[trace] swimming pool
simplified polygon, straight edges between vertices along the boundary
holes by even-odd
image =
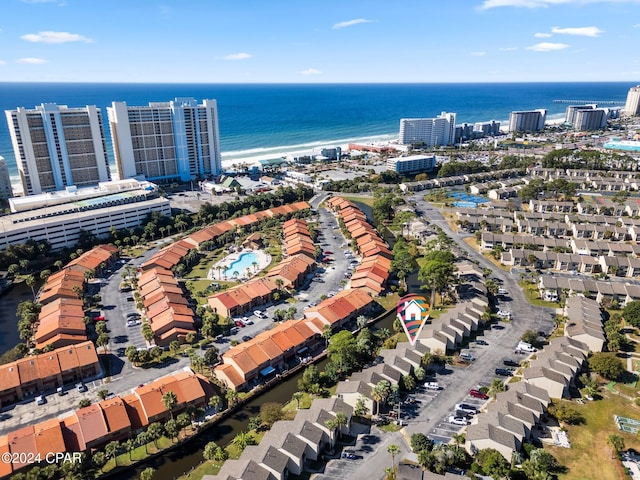
[[[640,141],[622,140],[616,140],[614,139],[603,144],[603,147],[609,149],[613,149],[631,151],[640,151]]]
[[[249,268],[252,273],[254,270],[253,262],[259,263],[257,254],[253,252],[249,252],[245,253],[242,253],[239,258],[231,263],[228,268],[224,271],[224,275],[228,277],[234,277],[234,272],[238,272],[238,276],[242,277],[247,275],[246,269]]]

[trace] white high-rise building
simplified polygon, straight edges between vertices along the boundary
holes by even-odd
[[[547,109],[537,109],[539,110],[527,111],[517,111],[511,112],[509,122],[509,132],[536,132],[544,129],[546,118]]]
[[[426,146],[435,146],[450,145],[454,143],[455,135],[455,126],[456,114],[452,113],[442,112],[437,118],[418,118],[400,119],[399,143],[407,145],[423,144]]]
[[[221,173],[221,163],[217,107],[216,100],[204,100],[200,105],[194,98],[177,98],[169,102],[153,102],[146,106],[127,106],[125,102],[113,102],[111,107],[107,108],[117,168],[121,179],[142,176],[149,180],[160,181],[188,181],[199,177],[216,176]]]
[[[640,85],[630,88],[627,98],[624,110],[624,114],[632,116],[636,116],[640,115]]]
[[[88,186],[111,180],[105,144],[103,124],[100,110],[95,105],[78,108],[70,108],[66,106],[49,103],[38,106],[31,110],[20,107],[15,110],[5,111],[19,171],[25,195],[38,194],[43,192],[61,190],[71,186]]]
[[[595,109],[586,109],[577,111],[572,125],[574,130],[579,131],[587,131],[600,130],[606,128],[608,116],[606,109],[597,108]]]

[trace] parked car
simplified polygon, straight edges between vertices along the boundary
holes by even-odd
[[[83,383],[81,382],[76,384],[76,388],[78,391],[79,392],[84,393],[82,392],[87,392],[88,390],[87,386]]]
[[[248,335],[244,335],[242,338],[243,341],[246,342],[252,339],[252,336]]]
[[[138,319],[128,319],[126,323],[127,327],[131,327],[136,326],[141,324],[141,321]]]
[[[477,345],[486,346],[490,344],[486,341],[481,339],[480,340],[476,340],[475,343]]]
[[[341,453],[341,458],[346,459],[352,459],[350,460],[356,459],[356,455],[354,453],[346,451],[345,451]]]
[[[266,313],[264,311],[258,310],[256,310],[252,313],[259,318],[266,318]]]
[[[333,255],[333,252],[328,250],[325,250],[324,253],[326,255]]]
[[[497,310],[499,311],[495,314],[499,317],[506,318],[510,318],[511,316],[511,312],[502,310]]]
[[[473,405],[465,403],[455,404],[455,410],[463,412],[467,414],[474,415],[478,412],[477,407]]]
[[[105,321],[105,316],[101,315],[94,317],[93,320],[94,322]]]
[[[426,382],[424,385],[425,388],[429,390],[440,390],[441,387],[440,386],[438,382]]]
[[[230,330],[230,334],[237,334],[239,331],[240,330],[236,327],[232,327]]]
[[[501,376],[512,376],[513,374],[512,370],[507,369],[503,368],[496,368],[495,370],[495,374]]]
[[[503,288],[499,288],[498,291],[498,295],[508,295],[508,291],[507,290]]]
[[[468,425],[468,422],[466,418],[459,416],[453,416],[453,415],[449,417],[449,423],[456,425],[459,425],[464,426]]]
[[[40,395],[36,397],[36,404],[39,405],[43,405],[47,402],[45,397],[44,395]]]
[[[126,318],[140,318],[141,316],[141,314],[137,312],[131,312],[126,315]]]
[[[519,366],[519,362],[515,360],[507,358],[503,360],[503,365],[510,367],[517,367]]]
[[[476,358],[470,353],[466,352],[462,352],[459,356],[461,360],[472,362],[476,360]]]
[[[487,394],[482,392],[482,391],[476,389],[472,389],[469,391],[469,395],[475,398],[477,398],[485,400],[489,398]]]

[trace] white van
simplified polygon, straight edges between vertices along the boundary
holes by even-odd
[[[507,290],[503,288],[499,288],[497,293],[499,294],[497,295],[508,295],[508,291]]]
[[[529,353],[535,352],[538,350],[530,344],[526,342],[520,341],[518,344],[517,349],[526,352],[531,352]]]

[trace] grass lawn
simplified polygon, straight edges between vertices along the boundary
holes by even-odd
[[[178,476],[179,480],[194,479],[202,479],[206,475],[217,475],[221,468],[222,464],[217,464],[213,461],[205,460],[192,470],[186,475],[179,477]]]
[[[373,205],[374,201],[373,197],[350,196],[340,194],[340,197],[353,202],[357,202],[368,205],[370,207],[374,206]]]
[[[386,311],[396,306],[400,297],[397,293],[392,293],[394,294],[389,294],[384,297],[378,297],[375,299],[377,303],[379,303],[384,309]]]
[[[300,399],[299,406],[300,409],[309,409],[314,398],[310,393],[303,392],[303,397]],[[283,408],[283,412],[287,413],[296,412],[298,408],[298,404],[295,399],[290,400]]]
[[[537,288],[535,284],[531,284],[523,281],[518,281],[518,284],[522,289],[528,302],[536,306],[559,308],[560,304],[556,302],[548,302],[543,300],[539,297],[539,293]]]
[[[604,389],[600,392],[604,399],[592,402],[587,402],[583,405],[572,403],[584,418],[585,424],[567,427],[568,435],[572,447],[568,449],[559,447],[545,446],[545,450],[554,455],[561,465],[567,467],[567,473],[557,475],[560,480],[580,480],[597,478],[599,480],[617,480],[621,478],[620,461],[611,459],[611,451],[606,442],[608,435],[613,433],[621,436],[624,440],[626,448],[640,449],[640,441],[633,435],[618,430],[613,419],[614,414],[640,420],[640,408]]]

